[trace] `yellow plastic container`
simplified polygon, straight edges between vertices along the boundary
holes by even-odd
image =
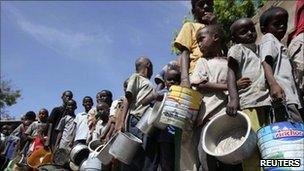
[[[30,154],[27,159],[27,163],[31,168],[36,169],[40,166],[42,165],[51,163],[52,159],[52,154],[50,149],[46,150],[42,147],[38,149],[34,151],[32,151],[34,152]]]

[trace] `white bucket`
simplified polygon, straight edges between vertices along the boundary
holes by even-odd
[[[133,158],[142,142],[141,140],[132,134],[128,132],[123,133],[121,132],[120,132],[112,145],[109,150],[109,153],[117,159],[126,164],[130,164],[132,162]]]
[[[298,122],[294,123],[288,122],[277,122],[279,123],[274,123],[260,129],[259,129],[257,133],[258,137],[258,145],[263,159],[300,159],[302,166],[300,167],[290,167],[289,170],[302,170],[304,163],[304,124]],[[278,168],[265,168],[265,170],[283,170],[286,168],[282,168],[276,167]]]
[[[214,156],[218,159],[224,163],[231,164],[236,164],[240,163],[245,159],[251,156],[256,149],[257,143],[257,137],[255,133],[251,128],[250,120],[248,116],[242,112],[238,111],[237,117],[231,117],[224,113],[216,116],[206,125],[203,131],[202,144],[204,151],[210,155]],[[229,148],[223,149],[220,153],[217,146],[229,138],[236,141],[231,141],[231,144],[229,144]],[[235,135],[237,131],[240,131],[241,135]]]
[[[144,113],[143,115],[138,122],[136,126],[139,130],[141,130],[142,133],[146,134],[150,135],[149,134],[153,132],[153,124],[150,123],[149,125],[148,120],[149,119],[152,113],[152,111],[153,109],[149,107]]]
[[[159,129],[163,130],[169,125],[160,122],[160,119],[164,104],[166,98],[166,94],[164,94],[164,97],[162,102],[157,102],[154,104],[152,112],[149,118],[148,119],[148,124],[152,124],[155,127]]]

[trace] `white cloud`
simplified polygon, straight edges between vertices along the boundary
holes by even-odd
[[[37,23],[35,23],[26,18],[24,14],[11,4],[7,4],[6,8],[15,20],[18,26],[26,33],[32,36],[36,40],[43,45],[69,58],[82,61],[82,59],[90,60],[94,62],[101,62],[107,56],[105,51],[109,44],[113,43],[113,40],[110,34],[100,29],[96,32],[97,31],[86,32],[82,32],[66,28],[64,29],[60,29],[53,26],[47,26]]]

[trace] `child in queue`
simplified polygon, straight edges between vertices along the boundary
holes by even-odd
[[[278,7],[271,7],[263,13],[260,17],[260,25],[263,35],[259,44],[259,52],[265,72],[265,74],[274,106],[275,120],[278,121],[287,121],[286,115],[288,112],[291,121],[302,121],[300,114],[298,110],[301,106],[297,89],[292,72],[292,69],[289,56],[287,54],[287,49],[280,41],[284,36],[286,32],[287,28],[288,17],[288,13],[285,9]],[[286,103],[286,107],[284,107],[284,103]]]
[[[265,76],[260,57],[258,56],[257,49],[255,42],[257,37],[254,23],[248,18],[241,18],[233,23],[230,28],[232,40],[236,44],[231,47],[228,52],[228,74],[227,78],[228,83],[229,99],[226,110],[227,114],[234,117],[237,113],[237,110],[241,109],[250,119],[252,129],[256,132],[260,128],[269,124],[270,99],[268,90],[266,86]],[[257,150],[254,154],[243,162],[243,171],[252,170],[260,170],[259,163],[260,155]],[[235,81],[241,77],[246,77],[250,79],[251,83],[248,87],[241,89],[237,89],[237,81]]]

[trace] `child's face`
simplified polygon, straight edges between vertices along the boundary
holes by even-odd
[[[42,122],[46,122],[48,118],[48,112],[45,110],[40,110],[38,116],[39,120]]]
[[[72,100],[69,100],[66,105],[66,111],[69,113],[74,113],[74,111],[75,111],[77,107],[76,103]]]
[[[173,85],[179,85],[180,83],[180,72],[179,72],[175,70],[168,70],[165,74],[165,84],[168,89]]]
[[[2,133],[6,136],[10,135],[9,134],[9,127],[7,125],[3,125],[5,126],[2,126]]]
[[[278,40],[281,40],[284,36],[287,30],[287,27],[288,17],[285,13],[278,11],[271,19],[268,24],[265,28],[265,32],[273,34]]]
[[[243,19],[238,20],[232,25],[234,25],[231,31],[232,31],[233,40],[237,43],[242,43],[247,44],[254,43],[256,39],[257,36],[254,24],[250,19],[245,18]]]
[[[83,101],[83,105],[86,111],[88,111],[92,108],[93,104],[92,100],[88,98],[85,98]]]
[[[73,97],[72,93],[68,91],[67,91],[63,94],[62,99],[64,104],[68,103],[66,102],[72,99]]]
[[[215,51],[217,47],[216,48],[216,43],[215,36],[208,32],[208,28],[202,28],[204,29],[200,29],[197,33],[197,39],[198,45],[200,49],[201,52],[207,57],[211,55],[213,51]]]
[[[208,20],[212,19],[210,17],[210,13],[213,13],[213,0],[198,0],[195,4],[193,11],[193,13],[197,19],[198,21],[199,22],[205,24],[205,23],[209,23],[212,22]]]
[[[106,102],[110,100],[110,96],[106,93],[108,92],[102,91],[96,95],[96,99],[97,103]]]
[[[99,113],[101,117],[102,120],[106,119],[109,115],[109,106],[107,104],[101,103],[102,104],[97,104],[96,109],[97,113]]]

